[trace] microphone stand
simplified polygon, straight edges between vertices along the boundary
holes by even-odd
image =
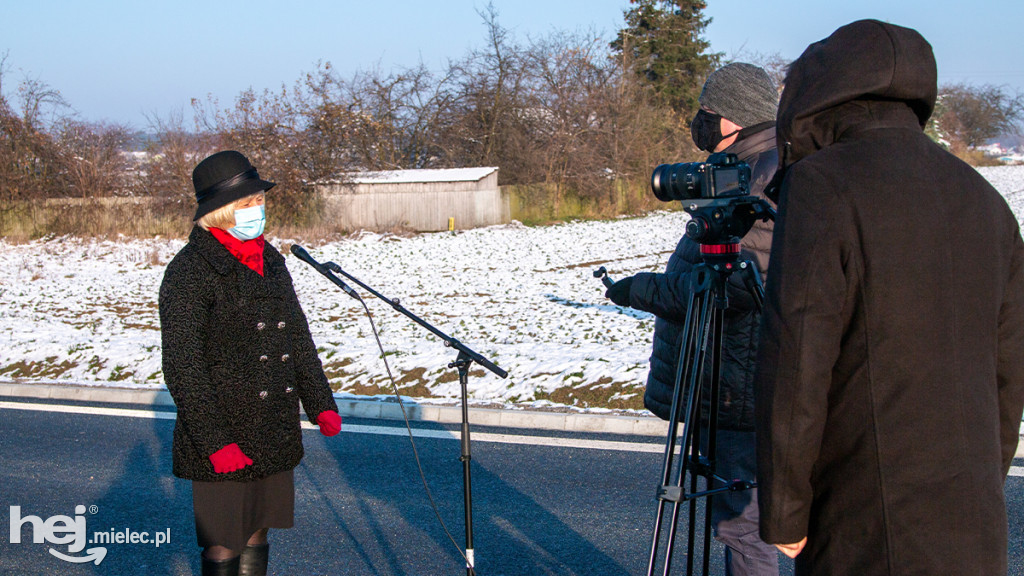
[[[359,295],[342,280],[332,273],[339,273],[432,333],[443,341],[444,345],[459,351],[456,360],[448,364],[448,368],[457,368],[461,389],[462,416],[461,431],[461,454],[459,459],[462,463],[464,498],[467,576],[475,576],[472,519],[471,470],[470,472],[471,451],[468,410],[468,376],[471,364],[475,362],[502,378],[506,378],[508,373],[458,340],[449,336],[402,306],[398,299],[389,299],[346,272],[334,262],[318,263],[304,249],[297,245],[292,245],[291,252],[308,263],[352,297],[361,301]]]

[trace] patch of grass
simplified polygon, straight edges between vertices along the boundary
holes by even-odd
[[[444,383],[457,382],[459,379],[459,375],[458,370],[454,368],[448,369],[446,368],[434,381],[438,383]],[[487,374],[482,370],[470,370],[469,377],[476,378],[485,376]]]
[[[0,376],[6,376],[14,378],[46,378],[55,379],[60,377],[67,372],[77,367],[77,363],[71,360],[67,360],[57,363],[57,356],[52,357],[47,357],[43,362],[28,362],[23,360],[6,366],[0,367]]]
[[[128,370],[128,366],[117,364],[112,370],[108,380],[114,382],[127,380],[131,378],[135,375],[134,371]]]
[[[341,390],[344,386],[344,380],[352,377],[354,374],[344,369],[347,366],[351,365],[354,361],[350,358],[344,358],[344,359],[323,363],[323,368],[332,389],[336,392]]]
[[[536,400],[547,400],[555,403],[584,408],[595,408],[624,409],[643,410],[642,385],[634,382],[615,382],[609,377],[603,377],[596,382],[584,385],[560,387],[550,392],[537,391],[534,396]]]
[[[50,235],[68,235],[116,238],[120,235],[139,237],[165,236],[170,237],[185,237],[191,228],[191,206],[169,199],[129,198],[59,198],[41,201],[7,202],[0,205],[0,235],[11,241],[22,242]],[[159,255],[151,256],[149,262],[159,262]]]
[[[502,186],[502,192],[509,195],[512,220],[517,220],[528,226],[542,225],[573,220],[590,220],[611,218],[625,214],[637,214],[653,210],[672,209],[677,207],[661,203],[651,194],[646,180],[631,182],[621,180],[609,185],[608,189],[596,195],[591,191],[587,194],[549,184],[519,185]]]
[[[426,368],[419,367],[402,373],[396,380],[396,384],[401,394],[405,396],[418,397],[433,397],[432,393],[427,386],[429,381],[425,378]]]
[[[345,370],[345,367],[353,363],[352,359],[346,358],[340,361],[327,362],[323,365],[334,392],[343,392],[360,395],[390,395],[395,393],[389,379],[382,377],[374,378],[371,382],[357,383],[352,381],[365,375],[365,372],[355,373]],[[427,374],[427,368],[418,367],[401,373],[396,374],[396,382],[399,392],[404,396],[419,398],[432,398],[437,397],[430,389],[437,384],[458,381],[458,372],[454,369]],[[470,370],[470,377],[483,377],[486,373],[482,370]]]
[[[88,366],[89,371],[93,373],[97,373],[105,368],[107,362],[98,356],[93,356],[90,360]]]
[[[78,352],[92,348],[92,345],[87,343],[78,343],[68,348],[68,356],[71,356]]]

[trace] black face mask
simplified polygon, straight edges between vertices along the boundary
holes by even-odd
[[[730,137],[740,131],[737,130],[725,136],[721,132],[721,122],[722,116],[700,109],[691,123],[691,137],[699,149],[712,153],[716,150],[715,149],[725,138]]]

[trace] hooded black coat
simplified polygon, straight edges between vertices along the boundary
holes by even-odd
[[[699,244],[684,235],[669,260],[664,274],[642,273],[635,275],[630,290],[630,306],[656,315],[650,368],[644,398],[645,406],[661,419],[669,420],[681,339],[690,287],[690,271],[701,259]],[[724,429],[742,431],[754,431],[754,396],[753,383],[760,317],[752,297],[739,274],[732,274],[727,289],[730,304],[725,316],[720,405],[718,427]],[[774,125],[762,126],[751,127],[752,132],[723,151],[734,154],[751,166],[750,194],[764,199],[764,189],[772,179],[778,164]],[[742,241],[743,258],[754,261],[763,277],[767,270],[773,224],[769,221],[757,221]],[[704,382],[710,382],[712,355],[708,354]],[[710,398],[705,393],[703,415],[709,415]]]
[[[768,280],[757,382],[758,469],[761,537],[769,543],[795,543],[808,536],[807,546],[797,559],[797,574],[833,575],[930,574],[1006,574],[1008,524],[1002,487],[1017,445],[1024,396],[1024,249],[1017,220],[1002,197],[977,172],[942,149],[922,132],[936,98],[936,66],[930,45],[915,31],[875,21],[858,21],[809,47],[790,69],[781,99],[777,129],[784,170]]]
[[[208,231],[195,226],[186,245],[167,266],[158,299],[162,334],[162,363],[165,382],[178,410],[173,439],[173,473],[180,478],[203,481],[254,481],[295,467],[303,457],[299,400],[312,421],[325,410],[338,411],[282,255],[269,242],[265,244],[263,277],[240,262]],[[236,443],[254,463],[236,472],[216,474],[208,456],[230,443]]]

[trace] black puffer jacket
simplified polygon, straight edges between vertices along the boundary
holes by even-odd
[[[1003,486],[1017,444],[1024,397],[1024,248],[1017,221],[1003,198],[978,172],[932,142],[922,131],[936,99],[936,64],[930,46],[916,31],[877,21],[859,21],[841,28],[828,38],[812,45],[791,65],[780,104],[778,134],[785,163],[768,281],[757,382],[757,447],[761,538],[770,543],[809,541],[795,563],[797,575],[1007,574],[1007,518]]]
[[[630,289],[630,305],[637,309],[648,311],[656,315],[652,354],[644,401],[647,408],[662,419],[669,419],[681,338],[689,292],[689,271],[700,261],[699,244],[684,236],[669,260],[664,274],[642,273],[636,275]],[[749,431],[754,429],[754,393],[752,382],[758,342],[757,335],[760,316],[740,274],[729,276],[729,302],[724,329],[719,427],[723,429]],[[724,152],[734,153],[751,166],[751,194],[764,199],[764,189],[773,177],[778,163],[773,123],[750,128],[754,132],[730,146]],[[743,257],[755,261],[764,280],[768,265],[773,223],[759,221],[743,239]],[[712,354],[708,354],[704,382],[709,384]],[[709,414],[710,399],[705,396],[703,415]]]
[[[312,419],[325,410],[338,411],[282,255],[267,242],[264,251],[264,273],[262,277],[237,260],[211,233],[195,226],[186,245],[167,266],[159,296],[162,337],[163,374],[178,411],[173,443],[173,474],[190,480],[254,480],[296,467],[303,455],[298,400]],[[233,473],[215,474],[208,456],[232,442],[254,461],[252,465]]]

